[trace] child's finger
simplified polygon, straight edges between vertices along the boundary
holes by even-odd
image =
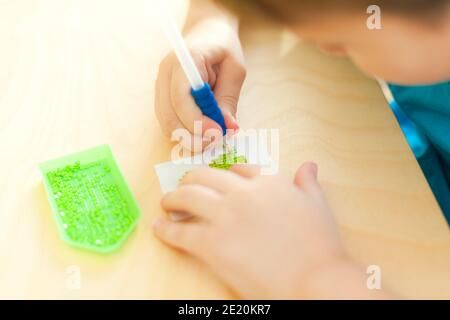
[[[212,189],[218,192],[223,193],[233,189],[237,184],[242,183],[242,179],[237,175],[231,173],[224,170],[208,168],[200,168],[192,171],[186,174],[180,182],[181,185],[185,185],[194,184],[201,185]]]
[[[175,68],[172,75],[170,98],[174,110],[180,120],[183,124],[191,133],[195,133],[195,122],[202,122],[202,130],[201,134],[210,129],[214,129],[222,131],[221,126],[208,117],[204,116],[192,97],[190,85],[182,69],[180,68]]]
[[[308,194],[309,194],[319,200],[323,200],[323,195],[322,190],[317,180],[318,169],[317,164],[309,162],[299,167],[295,175],[294,183]]]
[[[204,226],[198,223],[181,222],[173,222],[168,220],[164,218],[160,218],[156,220],[153,226],[154,231],[157,237],[167,244],[171,246],[182,250],[194,253],[198,252],[202,243],[201,239],[204,231]]]
[[[220,203],[220,196],[213,190],[200,185],[181,185],[178,189],[163,196],[161,203],[163,209],[168,212],[181,212],[186,213],[203,218],[207,220],[211,219],[211,208],[217,208]]]
[[[170,99],[170,92],[169,94],[171,79],[171,71],[166,70],[159,72],[158,77],[156,81],[155,88],[155,114],[160,124],[164,134],[168,137],[171,137],[173,131],[179,128],[183,128],[184,127],[172,107]],[[169,68],[166,65],[165,68]]]
[[[215,95],[226,121],[227,128],[230,129],[238,130],[239,126],[235,118],[237,111],[237,106],[243,84],[246,74],[244,67],[231,57],[227,57],[222,63],[219,70],[214,91]]]
[[[181,145],[186,149],[198,153],[202,151],[210,142],[204,137],[192,134],[187,136],[183,135],[178,135],[172,136],[176,129],[185,129],[185,127],[180,121],[171,104],[169,90],[170,80],[168,75],[162,72],[158,77],[156,84],[155,111],[156,116],[162,128],[163,133],[168,137],[174,139],[180,139]]]
[[[235,173],[243,177],[248,178],[252,178],[260,175],[261,173],[261,167],[257,165],[249,164],[234,164],[230,169],[230,171]]]

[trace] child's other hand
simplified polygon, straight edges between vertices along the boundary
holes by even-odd
[[[305,280],[311,277],[318,270],[324,270],[343,260],[343,250],[334,220],[326,203],[323,192],[317,181],[317,165],[308,162],[299,168],[292,183],[281,175],[269,176],[259,176],[259,168],[251,166],[234,166],[231,172],[214,169],[201,169],[187,174],[177,190],[164,196],[161,206],[168,212],[184,212],[195,216],[189,220],[177,223],[161,217],[155,224],[155,231],[158,237],[168,244],[198,257],[209,265],[223,280],[243,298],[285,298],[302,297],[301,289],[306,285]]]
[[[239,96],[246,74],[240,42],[236,31],[226,24],[214,23],[206,23],[191,32],[188,40],[194,60],[204,81],[210,84],[224,116],[227,129],[239,129],[235,118]],[[170,137],[173,131],[179,128],[185,128],[194,135],[194,121],[202,121],[202,132],[196,134],[202,134],[207,130],[213,128],[221,130],[220,126],[215,122],[202,114],[191,95],[191,87],[175,55],[171,53],[161,62],[156,83],[155,109],[156,115],[166,136]]]

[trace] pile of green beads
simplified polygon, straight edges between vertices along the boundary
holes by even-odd
[[[232,150],[227,150],[225,146],[224,145],[224,150],[223,154],[218,157],[210,162],[209,167],[214,168],[226,170],[230,169],[232,165],[237,164],[246,164],[247,160],[245,156],[238,156],[235,148],[230,149]]]
[[[128,204],[115,183],[106,159],[85,164],[78,162],[47,173],[47,178],[53,193],[54,201],[57,207],[60,220],[65,233],[69,239],[84,246],[99,248],[106,248],[117,243],[131,226],[135,220],[128,208]]]

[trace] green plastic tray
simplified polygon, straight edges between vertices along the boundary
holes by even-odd
[[[123,244],[135,227],[140,216],[140,211],[135,199],[128,186],[114,158],[110,148],[106,144],[98,147],[40,164],[40,168],[43,175],[43,180],[49,201],[62,239],[69,244],[73,246],[101,253],[108,253],[116,250]]]

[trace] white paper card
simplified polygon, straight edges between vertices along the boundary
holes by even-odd
[[[177,187],[182,177],[188,172],[197,168],[206,167],[216,158],[223,154],[224,150],[222,144],[209,148],[203,153],[190,158],[179,159],[156,165],[154,168],[158,177],[163,193],[174,191]],[[278,168],[277,164],[271,158],[267,149],[267,142],[262,143],[258,143],[257,139],[239,134],[234,136],[228,137],[226,139],[227,150],[235,149],[237,156],[245,156],[247,163],[260,165],[263,169],[262,172],[266,171],[266,174],[272,174],[276,172]]]

